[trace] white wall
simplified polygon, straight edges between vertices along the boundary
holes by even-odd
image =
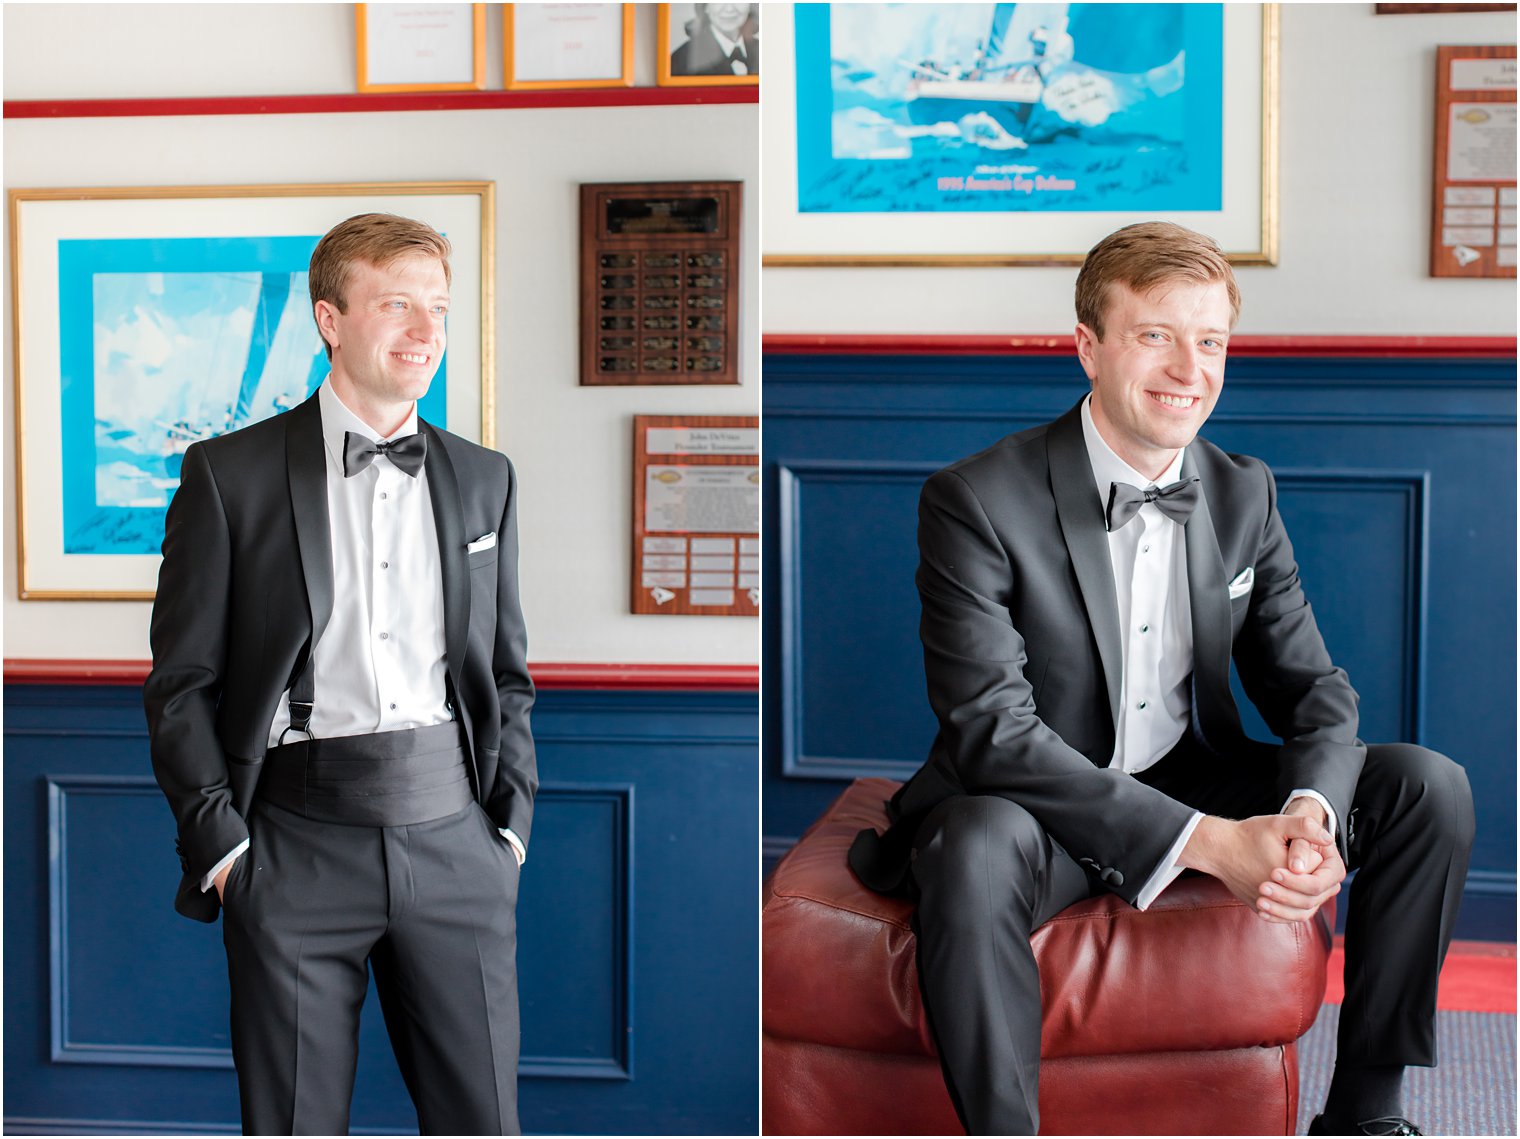
[[[1282,5],[1280,258],[1277,267],[1242,268],[1238,274],[1244,302],[1239,332],[1254,334],[1514,335],[1516,311],[1516,281],[1435,279],[1428,276],[1436,44],[1516,43],[1514,12],[1380,16],[1369,3]],[[1071,333],[1074,268],[771,268],[764,271],[766,333]]]
[[[758,659],[758,622],[743,618],[629,616],[628,612],[631,440],[633,414],[755,414],[758,410],[757,287],[757,107],[743,105],[5,121],[4,182],[13,187],[487,179],[497,182],[497,442],[517,463],[522,483],[523,596],[533,661],[751,663]],[[578,385],[578,184],[584,181],[736,179],[744,183],[741,386],[726,388],[583,388]],[[350,5],[7,5],[4,12],[4,91],[7,99],[353,92],[353,25]],[[148,603],[18,601],[13,487],[4,490],[4,652],[7,657],[146,659]],[[640,5],[638,54],[652,74],[653,8]],[[489,56],[499,86],[499,8],[492,5]],[[13,414],[13,362],[5,353],[6,420]],[[12,433],[3,431],[4,477],[13,477]],[[10,281],[3,300],[10,337]]]

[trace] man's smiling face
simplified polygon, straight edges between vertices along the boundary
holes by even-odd
[[[449,303],[449,287],[442,263],[434,257],[412,254],[381,267],[360,261],[353,264],[345,290],[346,312],[327,302],[317,302],[317,322],[332,348],[333,385],[342,400],[354,408],[394,408],[413,403],[426,393],[446,348],[445,321]]]
[[[1079,323],[1076,334],[1079,359],[1093,387],[1092,413],[1095,426],[1108,445],[1133,468],[1153,478],[1161,474],[1180,450],[1192,441],[1211,413],[1222,387],[1232,312],[1226,285],[1221,281],[1202,283],[1184,280],[1162,283],[1143,295],[1118,282],[1109,286],[1101,341],[1093,329]]]

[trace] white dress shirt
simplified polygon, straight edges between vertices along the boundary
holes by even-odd
[[[318,391],[324,447],[334,600],[331,616],[314,652],[315,697],[310,729],[317,739],[414,729],[452,721],[447,699],[442,572],[426,469],[411,477],[382,455],[353,477],[344,476],[344,438],[348,431],[379,443],[377,433],[339,399],[328,376]],[[270,730],[268,747],[276,747],[290,722],[287,692],[281,696]],[[416,407],[386,442],[418,432]],[[201,886],[205,891],[221,868],[247,848],[246,840],[214,867]],[[526,854],[518,835],[503,827],[502,831],[521,864]],[[289,743],[305,737],[293,732]]]
[[[1132,775],[1160,761],[1178,742],[1190,727],[1193,635],[1183,526],[1165,516],[1155,504],[1147,502],[1127,524],[1107,534],[1121,633],[1122,677],[1115,749],[1109,765]],[[1153,485],[1164,486],[1180,478],[1185,449],[1179,451],[1167,469],[1155,480],[1135,470],[1109,447],[1092,420],[1090,395],[1080,408],[1084,438],[1098,494],[1105,507],[1111,482],[1122,482],[1143,489]],[[1135,907],[1143,911],[1184,869],[1177,861],[1204,814],[1196,811],[1140,890]],[[1313,790],[1298,789],[1288,798],[1309,797],[1324,806],[1332,836],[1336,817],[1324,797]]]

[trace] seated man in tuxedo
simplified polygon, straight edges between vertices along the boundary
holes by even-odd
[[[373,968],[390,1037],[424,1134],[515,1134],[518,1037],[514,909],[537,783],[524,626],[518,600],[515,472],[505,457],[420,421],[416,409],[445,353],[450,243],[427,224],[381,213],[343,221],[319,242],[310,261],[310,297],[332,370],[313,396],[294,410],[189,448],[169,511],[151,633],[153,667],[144,689],[155,772],[177,821],[182,878],[176,908],[209,923],[221,908],[231,988],[232,1042],[245,1131],[255,1134],[346,1134],[357,1057],[359,1012]]]
[[[926,763],[889,803],[890,830],[861,832],[850,863],[874,889],[915,891],[921,987],[954,1104],[972,1134],[1034,1134],[1038,1127],[1040,985],[1029,934],[1062,909],[1103,889],[1144,910],[1184,868],[1216,876],[1264,921],[1305,922],[1338,891],[1349,866],[1359,870],[1347,913],[1345,1002],[1340,1016],[1337,1069],[1314,1134],[1419,1134],[1400,1116],[1403,1067],[1435,1064],[1436,981],[1460,900],[1473,833],[1472,794],[1460,765],[1412,744],[1366,745],[1358,737],[1357,695],[1327,652],[1302,589],[1270,471],[1259,460],[1225,453],[1196,436],[1219,398],[1239,297],[1231,268],[1212,240],[1169,223],[1140,223],[1112,233],[1090,252],[1078,276],[1076,350],[1093,390],[1056,422],[1016,434],[931,476],[920,497],[918,585],[928,693],[941,727]],[[1232,656],[1247,693],[1281,743],[1271,747],[1244,736],[1228,683]]]

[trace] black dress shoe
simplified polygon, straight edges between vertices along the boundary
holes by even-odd
[[[1314,1117],[1308,1129],[1308,1135],[1368,1135],[1419,1136],[1425,1134],[1406,1119],[1395,1116],[1383,1117],[1355,1123],[1348,1123],[1322,1114]]]

